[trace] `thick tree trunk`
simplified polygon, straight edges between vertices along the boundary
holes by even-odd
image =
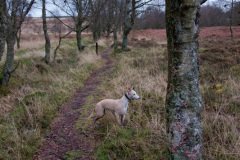
[[[6,32],[6,19],[5,15],[6,7],[5,0],[0,0],[0,62],[5,48]]]
[[[166,100],[167,124],[167,130],[169,137],[169,142],[170,144],[169,149],[171,153],[171,159],[178,160],[184,160],[191,159],[198,160],[202,159],[202,131],[200,114],[202,110],[202,100],[199,88],[199,75],[198,52],[198,43],[199,21],[199,12],[201,0],[190,0],[186,1],[178,0],[166,0],[166,16],[167,28],[168,50],[168,84]]]
[[[14,57],[14,53],[15,37],[16,33],[12,33],[14,32],[10,33],[9,34],[6,41],[7,41],[7,55],[6,59],[2,73],[1,85],[7,85],[9,81],[11,74],[11,73],[13,69]]]
[[[46,13],[46,9],[45,0],[42,0],[42,12],[43,28],[45,40],[45,58],[44,58],[46,63],[48,63],[46,64],[50,63],[50,51],[51,45],[50,40],[47,29]]]

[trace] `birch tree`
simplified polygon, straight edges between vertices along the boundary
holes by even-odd
[[[76,32],[77,47],[79,51],[82,51],[84,47],[82,43],[82,32],[88,28],[89,26],[89,22],[88,18],[90,10],[89,0],[52,0],[54,5],[58,7],[61,11],[72,19],[74,23],[74,26],[71,26],[67,24],[62,21],[63,24],[73,31]]]
[[[45,55],[44,59],[47,64],[50,63],[50,52],[51,46],[50,39],[48,33],[47,23],[46,16],[46,1],[44,0],[42,0],[42,14],[43,28],[45,40]]]
[[[16,40],[16,35],[22,24],[26,16],[30,10],[35,0],[6,0],[1,2],[3,2],[3,4],[6,4],[6,11],[4,14],[7,20],[6,21],[6,29],[5,33],[7,46],[7,55],[5,63],[1,74],[2,74],[0,81],[1,85],[7,85],[8,82],[10,78],[12,72],[15,70],[13,65],[14,63],[14,55],[15,53],[14,48]]]
[[[191,159],[198,160],[202,159],[202,131],[200,114],[202,110],[202,99],[199,87],[199,73],[198,50],[199,17],[200,5],[207,0],[166,0],[166,22],[167,32],[168,54],[168,83],[166,101],[167,125],[167,131],[169,139],[169,148],[171,155],[171,159],[178,160],[184,160]]]

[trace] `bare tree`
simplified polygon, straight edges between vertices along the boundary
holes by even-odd
[[[214,5],[205,5],[207,6],[202,6],[200,14],[201,14],[200,21],[200,26],[210,27],[211,26],[227,26],[228,24],[228,17],[226,13],[220,6]],[[216,18],[217,17],[219,18]]]
[[[7,0],[3,1],[3,4],[8,4],[5,6],[9,7],[6,9],[5,15],[7,19],[6,25],[7,27],[6,32],[7,52],[7,56],[2,73],[1,80],[0,79],[1,85],[7,85],[8,82],[10,78],[12,72],[15,70],[13,66],[14,62],[14,56],[15,50],[14,52],[14,47],[16,40],[16,35],[22,24],[26,16],[30,10],[35,0],[29,0],[31,1],[25,0],[10,0],[6,1]]]
[[[118,47],[118,42],[117,33],[120,28],[120,26],[123,16],[122,18],[123,8],[123,1],[113,0],[113,6],[114,10],[113,15],[114,19],[113,20],[113,39],[114,43],[113,43],[115,51]]]
[[[148,1],[140,0],[125,0],[124,11],[124,16],[123,27],[122,44],[122,48],[123,50],[127,49],[128,41],[128,36],[133,27],[137,13],[137,9],[138,9],[151,2],[153,0],[146,0]]]
[[[227,8],[228,12],[225,13],[228,14],[229,28],[231,35],[232,41],[233,39],[233,31],[232,26],[234,25],[238,25],[239,16],[237,15],[240,13],[237,8],[239,7],[240,9],[240,1],[234,0],[224,0],[220,2],[218,2],[222,4],[223,3],[226,10]]]
[[[72,30],[76,32],[76,34],[77,46],[79,51],[83,50],[84,46],[82,44],[82,32],[88,28],[89,27],[89,23],[88,18],[90,9],[89,6],[89,0],[53,0],[53,4],[58,7],[61,11],[65,13],[66,15],[71,17],[74,23],[74,26],[71,26],[63,22],[65,26],[67,26]],[[63,5],[58,5],[60,4],[65,4]]]
[[[107,3],[107,5],[109,1],[90,0],[90,8],[91,12],[90,17],[91,17],[90,24],[90,28],[92,32],[93,38],[95,42],[99,39],[103,30],[104,26],[103,21],[108,21],[108,19],[106,19],[105,10],[107,7],[108,6],[104,3]]]
[[[137,17],[135,21],[136,21],[135,24],[134,28],[137,29],[154,29],[165,28],[165,14],[161,7],[155,6],[148,6],[141,15]]]
[[[50,39],[48,33],[47,23],[46,16],[46,1],[44,0],[42,0],[42,12],[43,28],[45,40],[45,55],[44,59],[47,64],[50,63],[50,52],[51,46]]]
[[[68,35],[72,33],[72,30],[69,31],[63,35],[62,36],[62,32],[63,28],[62,30],[63,26],[61,25],[63,25],[60,21],[56,21],[58,22],[54,24],[56,25],[54,31],[55,29],[55,33],[58,33],[58,43],[55,49],[54,50],[54,54],[53,61],[57,60],[56,59],[57,53],[61,45],[62,39],[66,38]]]
[[[171,159],[182,160],[186,160],[191,159],[198,160],[202,159],[202,129],[200,119],[200,114],[202,110],[202,99],[199,87],[199,75],[198,52],[199,15],[200,5],[205,1],[199,0],[190,0],[186,1],[174,0],[166,0],[166,22],[168,46],[168,83],[166,101],[167,125],[167,132],[169,136]]]
[[[132,0],[126,0],[125,3],[125,5],[124,10],[125,8],[124,17],[123,27],[122,44],[122,48],[123,50],[127,49],[128,41],[128,35],[132,29],[132,28],[134,24],[135,12],[135,8],[133,11],[133,7],[131,1]],[[134,2],[136,1],[134,0],[133,0]]]

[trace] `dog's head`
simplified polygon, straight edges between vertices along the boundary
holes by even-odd
[[[129,99],[134,100],[140,99],[140,97],[136,92],[133,87],[129,88],[128,87],[127,95]]]

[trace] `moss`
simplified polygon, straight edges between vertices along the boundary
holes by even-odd
[[[11,93],[9,89],[9,87],[5,86],[0,86],[0,97],[3,96],[5,96],[9,94],[10,93]],[[0,79],[1,81],[1,77]]]
[[[240,64],[236,65],[235,65],[230,68],[230,73],[234,76],[238,78],[240,78]]]
[[[20,61],[21,65],[25,65],[30,66],[34,63],[33,62],[31,59],[25,58]]]
[[[16,51],[16,55],[19,56],[20,56],[24,55],[27,51],[27,49],[20,49]]]
[[[238,101],[234,101],[230,103],[227,107],[227,112],[234,115],[240,115],[240,109],[239,105],[240,107],[240,102]]]
[[[82,151],[78,150],[71,150],[73,151],[69,151],[64,155],[64,159],[67,160],[74,160],[80,158],[82,155],[83,154]]]

